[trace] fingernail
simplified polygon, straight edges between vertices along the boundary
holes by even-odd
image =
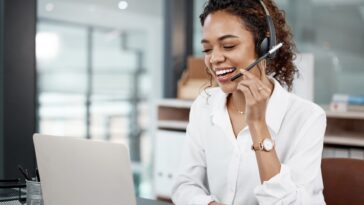
[[[240,69],[241,74],[242,73],[246,72],[246,70],[244,69]]]

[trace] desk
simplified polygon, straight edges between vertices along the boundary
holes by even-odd
[[[155,200],[139,198],[137,198],[137,205],[172,205],[174,204],[163,202],[162,202]],[[17,205],[22,203],[20,203],[16,200],[16,201],[1,202],[0,200],[0,205],[2,204],[6,205],[5,204],[9,205],[14,204],[14,205],[17,204]]]
[[[137,198],[137,205],[173,205],[173,204],[165,202],[162,202],[155,200],[141,198]]]
[[[24,187],[25,189],[26,185],[27,184],[23,183],[16,182],[4,180],[0,180],[0,190],[0,205],[4,204],[8,205],[17,204],[15,205],[21,204],[17,199],[21,198],[24,199],[24,203],[26,198]],[[155,200],[136,197],[137,205],[174,205],[171,203],[163,202]],[[1,189],[10,189],[11,192],[7,193],[3,191],[1,191]],[[14,188],[19,188],[19,189],[23,188],[23,193],[19,190],[14,190]],[[8,195],[10,194],[10,198],[9,196],[2,196],[2,194],[6,194],[5,193]]]

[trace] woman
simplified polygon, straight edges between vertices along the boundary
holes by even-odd
[[[326,120],[325,112],[318,106],[286,91],[282,86],[292,89],[292,82],[297,70],[292,61],[294,56],[291,35],[283,14],[271,0],[266,0],[263,5],[259,0],[210,0],[206,4],[200,18],[203,29],[202,45],[205,53],[205,63],[210,73],[218,83],[219,87],[208,89],[197,98],[191,107],[190,120],[187,130],[187,142],[183,156],[180,172],[176,179],[172,195],[173,202],[178,205],[197,204],[211,205],[224,204],[302,204],[306,205],[325,204],[322,192],[323,188],[320,166]],[[261,41],[269,34],[266,19],[267,12],[271,14],[276,31],[277,42],[283,42],[283,46],[276,54],[275,58],[262,61],[250,71],[243,70],[262,54],[258,52]],[[230,79],[240,72],[244,75],[234,81]],[[269,10],[264,12],[264,5]]]

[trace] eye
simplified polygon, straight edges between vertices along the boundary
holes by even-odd
[[[225,45],[222,47],[226,50],[231,50],[236,46],[234,45]]]
[[[202,52],[206,54],[210,53],[212,49],[203,49]]]

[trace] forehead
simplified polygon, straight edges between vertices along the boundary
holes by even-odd
[[[224,11],[218,11],[208,15],[205,20],[204,25],[202,29],[203,35],[203,39],[217,38],[220,36],[228,35],[232,35],[243,36],[250,35],[250,32],[245,28],[243,20],[238,16],[228,13]]]

